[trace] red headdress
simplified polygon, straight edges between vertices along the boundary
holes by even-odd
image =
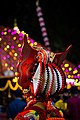
[[[30,88],[28,93],[27,94],[29,98],[31,94],[32,95],[32,99],[27,103],[27,107],[26,108],[23,112],[19,113],[15,119],[16,120],[20,119],[25,120],[23,119],[27,120],[31,119],[38,120],[46,120],[46,114],[47,110],[44,104],[43,103],[43,108],[41,108],[42,101],[44,101],[46,103],[45,101],[49,101],[49,100],[54,94],[59,92],[60,91],[64,89],[65,85],[65,76],[63,71],[60,66],[64,60],[65,60],[69,50],[70,50],[71,46],[71,44],[66,50],[66,51],[60,53],[56,53],[46,50],[43,46],[39,45],[35,47],[31,47],[27,42],[27,38],[28,37],[24,36],[24,41],[23,45],[22,54],[21,52],[22,57],[18,66],[19,78],[19,83],[22,87],[23,89]],[[41,104],[37,104],[39,103],[39,100]]]
[[[67,54],[71,47],[71,44],[66,50],[66,51],[59,53],[54,53],[45,49],[45,48],[40,45],[39,45],[35,47],[31,47],[27,42],[27,38],[28,37],[24,36],[24,41],[22,51],[22,55],[21,53],[22,57],[21,60],[18,66],[19,76],[19,84],[24,88],[22,89],[26,88],[30,85],[32,85],[33,89],[34,90],[30,92],[33,92],[34,96],[40,96],[38,95],[44,94],[44,97],[50,97],[48,96],[52,95],[61,90],[64,89],[65,83],[65,77],[64,73],[61,68],[60,66],[64,59],[65,61]]]

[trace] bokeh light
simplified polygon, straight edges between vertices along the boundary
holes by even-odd
[[[17,67],[16,67],[18,63],[19,58],[20,60],[20,55],[22,48],[22,46],[25,33],[28,38],[28,42],[32,47],[34,44],[34,42],[36,46],[37,44],[37,42],[36,42],[32,39],[28,37],[28,33],[27,35],[24,31],[20,31],[18,27],[16,25],[16,28],[10,29],[11,28],[6,28],[2,26],[0,26],[0,70],[1,68],[0,73],[0,75],[3,75],[5,71],[7,71],[9,69],[14,72],[15,76],[17,75]]]

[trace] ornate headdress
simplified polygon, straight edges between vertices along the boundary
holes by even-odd
[[[52,106],[48,104],[53,95],[64,89],[65,85],[66,82],[64,73],[61,68],[61,64],[64,60],[65,59],[68,52],[71,47],[71,45],[67,48],[65,52],[57,53],[52,52],[47,50],[41,45],[39,44],[36,46],[31,47],[27,42],[27,38],[28,37],[24,36],[24,40],[22,52],[22,56],[18,66],[19,76],[19,83],[22,87],[24,89],[28,88],[27,89],[27,105],[25,109],[15,117],[15,120],[46,120],[47,116],[47,110],[55,111],[56,115],[60,117],[62,117],[61,113],[57,109]]]
[[[60,66],[63,61],[66,58],[67,54],[71,47],[71,44],[66,50],[66,51],[58,53],[55,53],[51,51],[47,50],[42,46],[39,44],[36,46],[31,47],[28,43],[27,41],[27,37],[25,34],[24,39],[24,40],[21,59],[18,66],[19,76],[19,83],[23,88],[23,89],[28,87],[31,86],[33,87],[31,88],[33,88],[31,92],[32,92],[33,96],[45,95],[44,96],[45,98],[53,95],[57,92],[58,92],[64,89],[65,85],[65,77],[64,73],[61,68]]]

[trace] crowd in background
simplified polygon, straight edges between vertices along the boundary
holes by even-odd
[[[62,117],[66,120],[79,120],[80,118],[79,119],[80,115],[80,91],[76,88],[78,87],[71,87],[71,89],[69,89],[69,90],[65,88],[63,91],[53,96],[52,100],[51,98],[51,103],[54,109],[54,111],[52,108],[52,113],[50,110],[49,117],[58,117],[60,116],[56,116],[59,114],[55,114],[59,111]],[[27,104],[27,102],[23,100],[22,95],[20,92],[21,91],[17,91],[14,93],[15,97],[14,95],[14,100],[9,103],[7,111],[8,116],[8,120],[13,120],[13,119],[19,112],[23,111],[23,110]],[[58,109],[58,111],[55,112],[55,107],[57,111]],[[49,107],[48,108],[49,110]]]
[[[77,87],[73,87],[72,85],[71,89],[67,90],[68,89],[64,89],[64,91],[63,91],[57,96],[53,98],[53,103],[56,108],[58,108],[58,110],[61,110],[63,114],[63,117],[67,120],[79,120],[80,118],[80,90],[77,89]]]

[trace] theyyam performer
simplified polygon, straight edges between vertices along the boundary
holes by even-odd
[[[64,52],[56,53],[53,52],[46,49],[46,48],[39,44],[36,45],[38,46],[34,46],[33,44],[32,48],[27,41],[28,39],[29,38],[25,35],[24,37],[23,46],[21,54],[21,58],[18,65],[19,81],[19,83],[22,87],[23,92],[26,96],[27,100],[27,105],[25,109],[20,113],[16,116],[14,120],[46,120],[47,118],[47,113],[54,110],[58,117],[63,117],[61,113],[54,107],[50,104],[49,106],[49,101],[51,101],[55,94],[57,94],[64,89],[66,82],[65,74],[64,73],[62,69],[61,70],[61,65],[64,60],[65,60],[68,53],[72,45],[69,46]],[[26,93],[25,91],[26,89]]]

